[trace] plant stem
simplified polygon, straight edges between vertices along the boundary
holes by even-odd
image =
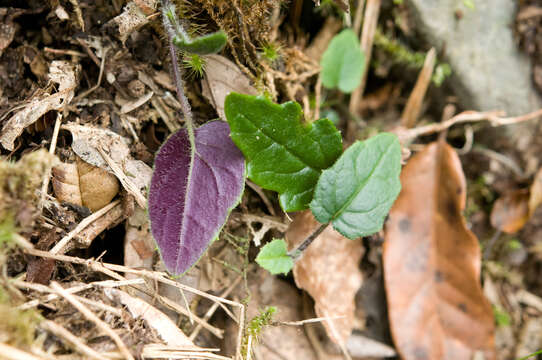
[[[177,54],[177,49],[173,42],[173,40],[179,30],[181,34],[185,33],[176,17],[174,5],[168,0],[162,0],[162,8],[163,22],[168,38],[169,48],[172,64],[173,76],[176,88],[177,96],[180,102],[182,111],[184,115],[189,139],[192,149],[195,149],[195,143],[193,119],[190,103],[184,92],[184,82],[182,78],[183,73],[182,69],[179,65],[179,60]]]
[[[292,258],[294,262],[298,259],[306,248],[321,234],[330,223],[326,223],[321,225],[311,234],[296,248],[289,252],[288,251],[288,255]]]

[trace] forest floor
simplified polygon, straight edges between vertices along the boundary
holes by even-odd
[[[260,247],[275,238],[285,238],[292,247],[319,225],[309,212],[284,213],[275,194],[248,180],[240,204],[232,211],[218,238],[195,266],[183,277],[168,276],[150,230],[146,200],[156,153],[168,136],[184,127],[182,107],[177,97],[168,45],[158,0],[29,0],[0,1],[0,358],[13,359],[308,359],[519,359],[542,349],[542,207],[542,179],[540,111],[508,117],[497,109],[483,112],[463,107],[449,83],[455,74],[443,55],[419,38],[406,1],[351,1],[352,10],[344,0],[312,1],[176,0],[177,11],[193,33],[204,34],[223,29],[229,38],[225,49],[215,56],[184,56],[180,64],[184,70],[185,88],[197,126],[224,116],[224,99],[229,92],[264,94],[278,104],[294,100],[301,105],[306,123],[328,116],[342,133],[345,147],[383,131],[396,133],[403,144],[403,192],[383,232],[351,241],[329,228],[314,242],[288,275],[273,276],[254,262]],[[367,74],[352,95],[322,86],[320,59],[334,35],[349,26],[360,36]],[[523,0],[513,28],[519,51],[531,58],[534,88],[542,92],[542,6]],[[402,233],[431,222],[432,228],[401,252],[395,245],[403,238],[390,230],[401,205],[410,222],[397,224]],[[448,210],[462,213],[461,219],[448,219]],[[430,154],[428,144],[438,145],[438,155]],[[528,136],[518,139],[514,134],[527,130]]]

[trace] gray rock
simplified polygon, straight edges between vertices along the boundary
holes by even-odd
[[[451,84],[461,104],[465,109],[482,111],[493,110],[504,110],[510,116],[523,114],[538,109],[542,102],[531,81],[531,65],[529,60],[519,49],[513,38],[514,19],[517,1],[511,0],[475,0],[475,9],[470,9],[464,6],[462,0],[406,0],[407,5],[412,11],[417,29],[431,45],[435,46],[452,68],[453,72]],[[456,10],[462,11],[462,16],[456,17]]]

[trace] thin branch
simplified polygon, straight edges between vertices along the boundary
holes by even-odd
[[[407,143],[420,136],[432,134],[446,130],[455,124],[476,122],[485,121],[489,121],[491,125],[495,127],[499,126],[510,125],[532,120],[539,118],[542,114],[542,109],[540,109],[521,116],[513,117],[504,117],[505,113],[502,111],[490,111],[486,112],[466,111],[456,115],[449,120],[439,123],[435,123],[410,129],[406,129],[402,128],[396,132],[402,143]]]

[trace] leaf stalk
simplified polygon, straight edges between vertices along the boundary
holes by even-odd
[[[321,234],[330,223],[326,223],[321,225],[312,233],[296,248],[287,253],[292,258],[294,262],[298,259],[306,248]]]
[[[179,33],[183,37],[188,36],[176,16],[175,6],[168,0],[162,0],[162,8],[163,22],[168,38],[169,48],[172,65],[172,71],[176,89],[177,97],[181,105],[182,112],[183,112],[190,143],[192,149],[195,149],[195,139],[194,132],[193,117],[190,104],[184,90],[183,72],[182,68],[179,64],[177,49],[174,43],[176,37]]]

